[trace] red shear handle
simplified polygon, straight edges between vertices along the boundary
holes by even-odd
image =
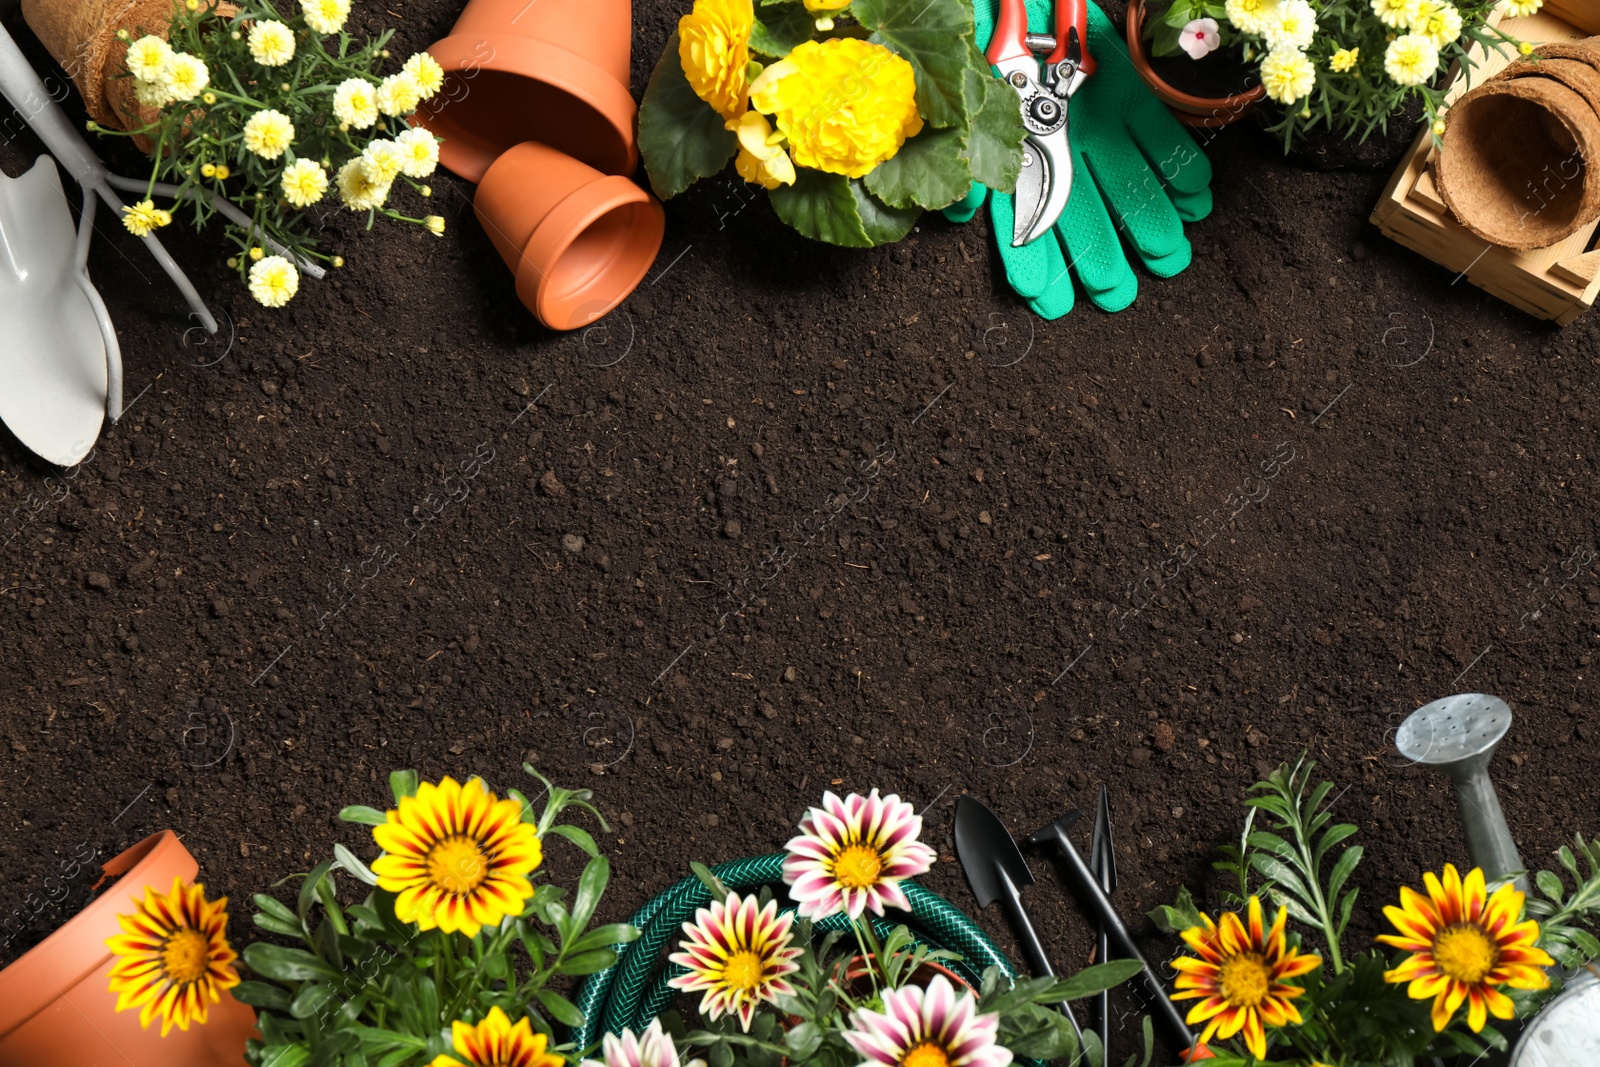
[[[1082,52],[1080,68],[1085,75],[1092,75],[1096,69],[1096,64],[1088,49],[1087,38],[1088,29],[1087,6],[1088,0],[1056,0],[1054,25],[1051,31],[1056,38],[1056,47],[1046,59],[1052,66],[1066,58],[1070,28],[1076,28]]]
[[[999,0],[999,9],[997,21],[985,54],[990,64],[997,66],[1007,61],[1031,57],[1031,53],[1026,40],[1028,30],[1025,0]],[[1072,0],[1060,0],[1068,3]]]

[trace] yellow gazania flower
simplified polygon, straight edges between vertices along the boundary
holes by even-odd
[[[1383,24],[1393,29],[1408,29],[1416,19],[1421,0],[1371,0],[1371,8]]]
[[[514,799],[499,800],[477,777],[462,785],[447,776],[439,784],[423,783],[414,796],[403,797],[398,809],[387,812],[387,823],[373,828],[374,841],[386,852],[371,865],[382,889],[397,893],[395,912],[402,922],[415,922],[423,931],[433,928],[475,936],[482,927],[498,925],[505,917],[518,915],[534,890],[527,876],[542,863],[542,846],[534,827],[522,821],[522,805]]]
[[[130,206],[123,206],[123,223],[126,229],[135,236],[142,237],[148,236],[152,231],[166,226],[172,221],[170,212],[155,207],[152,200],[146,199]]]
[[[1502,985],[1527,990],[1547,989],[1550,981],[1541,968],[1554,965],[1554,959],[1536,946],[1540,930],[1535,920],[1520,921],[1525,895],[1508,883],[1487,897],[1483,870],[1474,868],[1463,881],[1453,865],[1445,865],[1443,882],[1430,871],[1424,875],[1427,898],[1408,887],[1400,888],[1401,907],[1386,906],[1383,911],[1399,934],[1378,936],[1377,940],[1413,954],[1384,976],[1389,983],[1409,982],[1408,995],[1417,1000],[1433,997],[1432,1020],[1436,1031],[1442,1031],[1464,1000],[1469,1005],[1468,1024],[1474,1032],[1480,1032],[1489,1013],[1500,1019],[1513,1018],[1513,1002],[1495,988]]]
[[[191,1023],[206,1023],[209,1003],[219,1002],[221,991],[239,985],[240,979],[232,964],[238,957],[225,938],[227,897],[207,902],[202,884],[186,886],[175,876],[171,892],[164,895],[147,886],[144,898],[132,914],[117,916],[123,933],[107,939],[106,945],[116,959],[109,973],[111,992],[117,994],[116,1011],[140,1007],[140,1026],[147,1028],[159,1014],[164,1037],[174,1025],[185,1032]]]
[[[1428,38],[1437,48],[1443,48],[1459,39],[1463,28],[1463,20],[1458,8],[1444,0],[1421,0],[1416,18],[1410,25],[1411,31]]]
[[[209,83],[209,72],[205,63],[197,57],[186,53],[175,53],[168,58],[161,81],[173,99],[186,102],[195,98]]]
[[[335,90],[332,107],[335,116],[339,121],[357,129],[369,128],[378,120],[379,114],[376,92],[371,83],[359,78],[350,78],[340,83]]]
[[[301,7],[308,25],[316,32],[325,35],[339,32],[343,27],[350,11],[350,0],[301,0]]]
[[[130,43],[125,59],[126,66],[136,79],[142,82],[160,82],[163,78],[167,62],[173,53],[167,41],[158,36],[146,35]]]
[[[1398,37],[1388,45],[1385,55],[1385,70],[1393,81],[1402,86],[1422,85],[1433,76],[1439,65],[1439,51],[1430,39],[1421,35],[1408,33]]]
[[[1261,82],[1268,96],[1279,103],[1292,103],[1309,95],[1315,87],[1315,67],[1303,53],[1296,50],[1276,50],[1268,53],[1260,68]]]
[[[775,116],[777,129],[786,137],[794,164],[859,178],[896,154],[904,140],[922,130],[923,121],[916,108],[914,71],[909,62],[885,48],[853,37],[803,42],[781,60],[766,68],[750,86],[750,103],[757,110]]]
[[[796,178],[793,164],[781,143],[783,137],[775,134],[766,116],[754,111],[748,111],[736,122],[727,124],[738,136],[740,148],[735,163],[737,173],[747,182],[759,184],[770,190],[784,184],[793,184]]]
[[[422,87],[416,78],[406,70],[384,78],[376,93],[376,100],[379,110],[392,117],[399,117],[410,113],[416,109],[423,95]]]
[[[302,158],[295,161],[286,167],[280,180],[280,186],[286,200],[296,208],[309,207],[322,199],[329,185],[329,179],[325,170],[316,161]]]
[[[265,20],[252,25],[248,34],[248,47],[253,57],[261,66],[276,67],[284,65],[293,57],[295,50],[295,40],[293,32],[281,21]]]
[[[793,995],[795,989],[785,977],[799,970],[800,948],[792,946],[792,913],[778,914],[775,899],[760,907],[756,897],[731,893],[722,901],[713,901],[708,908],[697,909],[694,923],[683,922],[684,939],[668,960],[686,968],[688,973],[670,980],[669,985],[685,992],[704,992],[699,1010],[710,1022],[725,1014],[737,1014],[743,1030],[748,1033],[757,1007],[781,995]]]
[[[750,63],[749,40],[754,24],[753,0],[696,0],[692,12],[683,16],[678,23],[680,63],[688,81],[698,97],[710,105],[725,120],[737,120],[747,109],[747,90],[746,71]]]
[[[286,305],[298,292],[299,272],[287,258],[277,255],[258,258],[258,249],[251,249],[252,259],[259,259],[250,269],[248,287],[253,298],[265,307],[276,308]]]
[[[432,175],[436,168],[439,158],[439,141],[429,130],[418,127],[405,130],[394,139],[402,158],[401,171],[409,177],[422,178]]]
[[[445,76],[442,66],[427,51],[412,54],[403,66],[403,71],[411,76],[418,85],[422,100],[430,99],[442,88]]]
[[[389,182],[377,182],[372,179],[361,157],[355,157],[343,165],[335,176],[341,199],[349,210],[358,212],[379,208],[387,198],[391,188]]]
[[[1355,67],[1359,60],[1360,47],[1348,49],[1342,48],[1335,51],[1330,58],[1329,63],[1330,70],[1341,73],[1347,72]]]
[[[1209,1020],[1198,1041],[1204,1045],[1215,1036],[1226,1041],[1242,1031],[1246,1045],[1257,1060],[1266,1058],[1265,1028],[1303,1022],[1293,1000],[1305,991],[1286,980],[1307,974],[1321,965],[1321,958],[1287,947],[1285,933],[1287,910],[1280,908],[1270,931],[1264,929],[1260,900],[1252,895],[1248,909],[1248,930],[1236,912],[1224,912],[1218,925],[1202,914],[1203,925],[1186,930],[1181,937],[1200,957],[1180,957],[1171,964],[1179,974],[1172,1000],[1204,998],[1187,1013],[1190,1025]]]
[[[441,1054],[432,1061],[429,1067],[560,1067],[565,1062],[560,1056],[546,1052],[547,1036],[532,1031],[529,1019],[524,1017],[514,1025],[500,1007],[493,1007],[485,1018],[475,1026],[458,1020],[452,1023],[452,1042],[455,1055]]]
[[[289,117],[273,108],[257,112],[246,122],[243,132],[243,140],[246,148],[259,157],[270,160],[278,159],[292,143],[295,133],[294,127]]]

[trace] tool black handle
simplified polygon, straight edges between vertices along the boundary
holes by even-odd
[[[1098,996],[1098,1022],[1103,1054],[1101,1062],[1109,1067],[1113,1062],[1110,1049],[1111,1025],[1109,991],[1103,991]],[[1101,963],[1107,962],[1109,954],[1109,939],[1102,929],[1098,938],[1097,961]]]
[[[1018,933],[1022,949],[1029,966],[1036,976],[1052,978],[1056,975],[1021,902],[1020,893],[1007,884],[1003,899],[1012,922]],[[1081,1044],[1082,1030],[1066,1000],[1057,1004],[1058,1010],[1067,1018]]]

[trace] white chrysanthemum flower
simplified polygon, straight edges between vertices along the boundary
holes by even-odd
[[[209,83],[209,71],[202,59],[187,53],[173,53],[168,59],[163,71],[162,82],[167,91],[174,100],[187,102],[199,95]]]
[[[439,141],[429,130],[418,127],[409,129],[399,134],[395,140],[402,157],[402,173],[413,178],[424,178],[434,174],[439,158]]]
[[[1413,86],[1425,83],[1436,73],[1439,63],[1439,51],[1429,38],[1419,34],[1411,33],[1398,37],[1388,45],[1385,55],[1385,70],[1393,81],[1402,86]]]
[[[173,101],[173,97],[164,82],[135,79],[134,87],[136,100],[140,105],[153,108],[160,109]]]
[[[414,78],[420,88],[422,100],[429,99],[442,88],[445,75],[443,67],[426,51],[413,54],[404,65],[403,70]]]
[[[134,41],[129,46],[125,60],[126,66],[136,79],[142,82],[158,82],[163,81],[166,65],[172,54],[169,44],[159,36],[147,35]]]
[[[1408,30],[1416,18],[1422,0],[1371,0],[1371,8],[1384,25],[1394,29]]]
[[[277,159],[291,146],[295,133],[294,127],[289,117],[273,108],[256,112],[246,123],[243,132],[243,140],[246,148],[259,157],[270,160]]]
[[[1265,21],[1262,31],[1270,51],[1304,51],[1312,44],[1317,28],[1316,12],[1307,0],[1284,0],[1279,4],[1275,14]]]
[[[356,157],[343,165],[337,173],[336,179],[341,199],[349,210],[357,212],[379,208],[384,203],[390,190],[390,184],[372,181],[360,157]]]
[[[366,129],[377,122],[379,115],[375,88],[368,82],[359,78],[350,78],[340,83],[335,90],[332,107],[335,116],[339,121],[357,129]]]
[[[415,110],[422,97],[422,89],[416,78],[407,72],[403,71],[384,78],[377,91],[376,98],[379,109],[385,114],[394,117],[404,116]]]
[[[1269,53],[1262,63],[1260,69],[1262,84],[1269,98],[1281,103],[1292,103],[1309,95],[1315,86],[1315,68],[1305,54],[1296,50],[1277,50]]]
[[[1267,23],[1278,7],[1278,0],[1225,0],[1225,16],[1232,25],[1243,33],[1257,35],[1262,33]]]
[[[279,184],[285,197],[291,205],[297,208],[309,207],[322,199],[329,185],[328,175],[318,162],[308,159],[298,159],[285,168]]]
[[[1463,19],[1458,9],[1446,0],[1421,0],[1416,20],[1410,26],[1411,32],[1427,37],[1439,48],[1444,48],[1460,38],[1463,28]]]
[[[307,24],[317,33],[326,35],[337,33],[343,28],[350,10],[350,0],[302,0],[302,8]]]
[[[403,153],[396,142],[385,139],[378,139],[369,143],[360,158],[360,163],[370,182],[387,186],[401,173],[404,163]]]
[[[266,20],[253,24],[248,35],[248,47],[253,58],[260,64],[267,67],[277,67],[289,63],[295,52],[295,38],[293,32],[282,21]]]
[[[249,290],[253,298],[266,307],[277,308],[285,305],[297,294],[299,282],[299,272],[289,260],[282,256],[275,255],[263,258],[256,262],[249,271]]]

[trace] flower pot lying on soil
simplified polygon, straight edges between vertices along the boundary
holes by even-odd
[[[115,1011],[118,997],[110,992],[110,973],[115,960],[105,941],[123,932],[117,916],[134,912],[148,887],[164,894],[176,878],[191,882],[199,866],[173,833],[164,830],[136,844],[104,865],[105,876],[116,881],[53,934],[0,973],[0,1066],[17,1067],[243,1067],[246,1041],[255,1029],[255,1013],[225,990],[209,1009],[206,1024],[191,1023],[187,1030],[173,1029],[163,1038],[159,1024],[141,1028],[138,1010]]]
[[[1128,0],[1126,30],[1129,58],[1155,96],[1172,110],[1181,123],[1191,127],[1214,128],[1229,125],[1240,120],[1265,98],[1265,89],[1259,84],[1247,89],[1242,86],[1249,69],[1241,63],[1237,68],[1240,91],[1233,92],[1221,87],[1201,89],[1196,85],[1197,92],[1187,92],[1169,83],[1156,68],[1155,63],[1166,69],[1181,63],[1196,66],[1215,61],[1218,57],[1195,61],[1181,55],[1167,59],[1152,60],[1143,37],[1143,27],[1147,12],[1146,0]],[[1224,94],[1214,96],[1198,95],[1198,91]],[[1217,63],[1212,69],[1219,69],[1224,63]]]
[[[417,113],[420,123],[442,138],[441,164],[469,181],[480,182],[492,164],[508,148],[532,140],[550,146],[606,174],[629,174],[637,165],[634,124],[637,107],[628,90],[632,23],[630,0],[471,0],[448,36],[427,49],[447,72],[444,88]]]

